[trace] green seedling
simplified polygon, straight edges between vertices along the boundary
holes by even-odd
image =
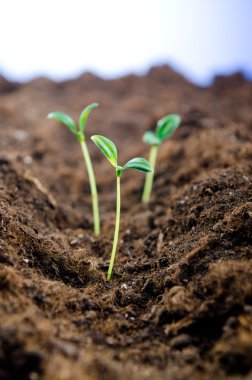
[[[115,225],[114,238],[109,267],[107,275],[107,280],[109,281],[111,277],[117,248],[119,234],[120,218],[121,199],[120,190],[120,179],[122,174],[124,170],[129,169],[133,169],[149,173],[154,172],[149,162],[143,158],[134,158],[129,161],[123,166],[119,166],[117,162],[118,160],[118,156],[116,147],[112,141],[107,138],[103,136],[97,135],[90,137],[98,147],[109,161],[115,169],[116,173],[117,181],[117,191],[116,214],[116,221]]]
[[[85,163],[89,179],[90,187],[91,191],[93,212],[94,228],[94,232],[97,237],[100,233],[100,225],[99,208],[97,190],[95,178],[93,169],[88,149],[86,144],[85,133],[86,124],[89,113],[95,108],[98,107],[98,103],[92,103],[85,108],[80,115],[79,120],[79,126],[77,127],[74,122],[72,118],[68,115],[60,112],[53,112],[47,115],[49,119],[55,119],[67,126],[70,130],[76,137],[80,143]]]
[[[147,145],[151,145],[149,161],[154,170],[155,169],[156,161],[157,157],[158,149],[162,142],[172,135],[175,130],[177,129],[180,124],[181,120],[179,116],[175,114],[171,114],[164,117],[158,121],[155,131],[146,131],[143,136],[143,140]],[[147,173],[145,180],[144,190],[142,196],[142,202],[147,203],[149,202],[152,190],[153,182],[153,178],[154,174],[153,173]]]

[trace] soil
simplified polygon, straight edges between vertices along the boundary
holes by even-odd
[[[247,81],[238,73],[230,77],[217,77],[210,88],[195,87],[167,66],[152,68],[147,75],[142,77],[132,75],[116,80],[103,80],[87,72],[76,80],[57,83],[42,77],[25,84],[10,83],[4,78],[0,79],[0,374],[0,380],[119,380],[240,379],[252,379],[252,251],[251,247],[252,213],[251,192],[252,124],[252,83]],[[108,284],[106,277],[114,229],[116,184],[114,170],[94,144],[87,139],[96,174],[100,201],[102,233],[98,239],[93,236],[89,186],[78,142],[66,127],[45,118],[49,112],[57,110],[68,113],[77,119],[82,107],[96,100],[102,105],[90,114],[86,135],[102,134],[112,139],[119,149],[119,165],[136,156],[148,157],[149,148],[142,143],[143,132],[154,127],[157,120],[168,113],[179,113],[183,124],[170,139],[160,148],[152,198],[148,206],[140,203],[144,174],[128,170],[122,177],[122,210],[119,247],[112,279]]]

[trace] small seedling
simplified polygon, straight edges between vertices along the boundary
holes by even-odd
[[[73,120],[69,115],[59,112],[53,112],[47,115],[49,119],[55,119],[67,126],[70,130],[76,137],[80,143],[85,163],[88,174],[91,192],[92,198],[93,215],[94,225],[94,232],[97,237],[100,233],[100,223],[99,210],[97,190],[95,178],[93,169],[88,149],[86,144],[85,133],[84,135],[87,119],[89,114],[94,108],[98,107],[98,103],[92,103],[85,108],[80,115],[79,120],[79,127],[76,126]]]
[[[151,131],[146,131],[143,136],[143,141],[147,144],[151,146],[149,161],[154,170],[155,168],[158,150],[159,145],[165,140],[172,135],[175,130],[177,129],[180,124],[181,120],[179,116],[175,114],[171,114],[164,117],[158,121],[156,127],[155,132]],[[147,173],[145,180],[144,190],[142,196],[142,202],[146,203],[149,202],[152,189],[153,182],[153,178],[154,174],[153,173]]]
[[[109,281],[111,277],[115,258],[117,248],[119,232],[120,220],[121,197],[120,192],[120,178],[124,170],[129,169],[133,169],[149,173],[154,172],[149,162],[143,158],[134,158],[129,161],[123,166],[119,166],[117,163],[118,158],[117,151],[116,147],[112,141],[107,138],[103,136],[97,135],[90,137],[98,147],[113,166],[115,168],[117,180],[117,192],[116,215],[116,219],[113,244],[111,256],[110,263],[107,275],[107,280]]]

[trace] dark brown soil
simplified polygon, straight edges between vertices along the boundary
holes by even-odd
[[[239,74],[226,78],[218,77],[210,88],[204,89],[193,86],[168,67],[151,69],[146,77],[129,76],[118,80],[104,81],[88,73],[75,80],[57,83],[42,78],[23,85],[9,83],[4,78],[0,79],[0,359],[0,379],[37,380],[119,380],[240,379],[252,379],[252,252],[251,248],[252,206],[251,166],[252,150],[252,85]],[[144,177],[140,172],[127,171],[122,177],[122,211],[120,243],[113,277],[109,284],[105,281],[113,235],[115,211],[115,171],[90,140],[89,146],[97,177],[102,223],[102,236],[97,239],[93,237],[89,187],[79,146],[67,128],[45,118],[48,112],[58,110],[69,113],[77,118],[81,108],[93,101],[98,101],[102,106],[91,114],[87,129],[87,134],[104,134],[117,144],[121,163],[135,156],[148,156],[148,148],[140,140],[144,131],[154,127],[157,119],[168,113],[179,113],[182,117],[182,126],[160,149],[152,200],[147,207],[140,203]]]

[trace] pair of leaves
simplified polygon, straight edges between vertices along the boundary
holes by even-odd
[[[173,132],[177,129],[180,124],[181,120],[179,116],[180,115],[172,114],[166,116],[159,120],[156,127],[155,132],[151,131],[148,131],[144,133],[143,140],[146,144],[158,146],[159,145],[166,139],[171,136]]]
[[[79,131],[75,124],[73,120],[69,115],[59,112],[55,112],[49,113],[47,117],[50,119],[55,119],[67,126],[73,134],[75,134],[78,138],[79,134],[84,135],[85,128],[86,126],[86,122],[90,112],[100,104],[96,103],[93,103],[84,108],[79,118]]]
[[[113,166],[116,168],[119,166],[117,164],[118,156],[116,147],[112,141],[105,137],[100,135],[95,135],[91,137],[91,138],[98,147]],[[130,160],[122,167],[120,167],[120,170],[130,169],[141,170],[139,171],[149,172],[153,172],[153,169],[148,161],[143,158],[138,158],[138,157]]]

